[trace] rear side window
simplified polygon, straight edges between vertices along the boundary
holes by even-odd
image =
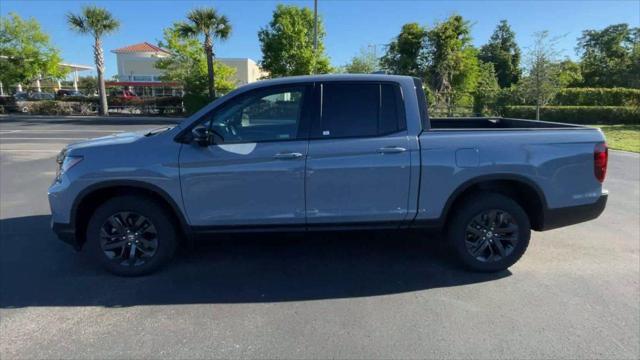
[[[393,133],[404,129],[404,118],[400,93],[398,86],[390,84],[366,83],[326,83],[322,85],[321,102],[321,110],[319,126],[314,132],[314,137],[321,138],[364,137],[370,137]]]
[[[378,135],[394,133],[405,129],[404,122],[404,114],[401,108],[402,100],[398,87],[390,84],[382,84],[380,91],[381,91],[380,96],[381,100],[380,107],[380,112],[378,130]]]

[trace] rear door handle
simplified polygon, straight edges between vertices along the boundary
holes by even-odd
[[[303,157],[303,154],[295,152],[288,152],[286,153],[278,153],[274,155],[274,158],[277,159],[285,160],[292,159],[298,159]]]
[[[407,151],[407,149],[402,147],[394,146],[386,146],[388,147],[383,147],[378,150],[380,153],[384,154],[388,154],[401,153]]]

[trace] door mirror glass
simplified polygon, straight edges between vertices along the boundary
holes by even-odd
[[[208,146],[214,144],[220,144],[224,143],[224,139],[216,130],[210,129],[205,126],[198,126],[192,130],[192,141],[196,143],[201,146]]]
[[[211,144],[212,143],[212,139],[207,128],[202,126],[198,126],[192,130],[192,136],[193,142],[194,142],[201,146],[207,146]]]

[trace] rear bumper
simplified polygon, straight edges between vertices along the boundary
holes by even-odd
[[[544,212],[543,225],[540,231],[543,231],[571,225],[587,221],[597,218],[605,209],[609,193],[603,192],[597,201],[591,204],[553,209],[546,209]]]
[[[60,240],[72,246],[75,250],[80,250],[81,247],[77,239],[75,232],[75,228],[70,224],[61,223],[57,223],[52,221],[51,223],[51,227],[53,231],[57,236]]]

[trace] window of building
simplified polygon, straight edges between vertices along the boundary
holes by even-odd
[[[152,76],[146,75],[133,75],[133,81],[152,81]]]

